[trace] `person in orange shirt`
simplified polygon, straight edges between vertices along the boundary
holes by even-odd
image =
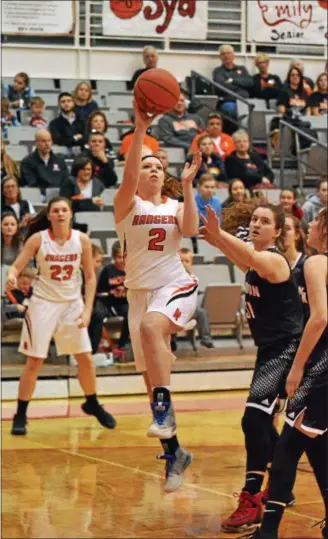
[[[125,160],[127,154],[130,148],[132,142],[134,130],[124,136],[119,151],[119,160]],[[160,145],[157,139],[150,135],[146,134],[143,141],[143,145],[149,148],[154,155],[159,149]]]
[[[231,136],[222,132],[222,118],[220,114],[216,113],[210,113],[208,117],[206,131],[195,136],[193,140],[190,148],[188,153],[195,153],[198,149],[198,140],[202,135],[207,134],[211,137],[214,145],[214,149],[215,153],[218,153],[223,160],[233,152],[235,151],[235,146],[233,140]]]

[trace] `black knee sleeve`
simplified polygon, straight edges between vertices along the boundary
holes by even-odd
[[[307,436],[296,429],[291,427],[286,423],[276,447],[271,469],[269,491],[269,500],[287,503],[295,481],[297,466],[300,458],[305,450],[307,443]]]
[[[247,454],[247,471],[265,471],[268,463],[271,459],[272,453],[272,417],[261,410],[251,407],[246,407],[244,415],[242,419],[242,427],[245,437],[245,443]]]

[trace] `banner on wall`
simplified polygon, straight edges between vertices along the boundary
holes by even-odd
[[[248,41],[276,44],[292,43],[299,44],[307,44],[322,45],[327,43],[327,32],[328,0],[247,0],[247,33]]]
[[[38,0],[34,1],[26,0],[9,0],[1,2],[2,14],[2,34],[9,34],[34,35],[68,35],[74,33],[75,16],[74,1],[70,0],[59,0],[55,1],[49,0],[44,1]]]
[[[170,3],[166,0],[104,0],[103,5],[103,35],[135,37],[171,37],[196,40],[202,40],[206,39],[207,29],[207,16],[208,0],[170,0]]]

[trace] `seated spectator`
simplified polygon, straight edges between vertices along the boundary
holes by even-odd
[[[13,212],[6,212],[1,215],[1,264],[11,266],[24,246],[21,238],[18,220],[16,216]]]
[[[244,98],[248,98],[253,85],[253,81],[245,66],[235,64],[234,49],[231,45],[221,45],[219,49],[219,53],[222,64],[221,66],[215,68],[212,75],[214,81]],[[223,91],[217,90],[218,95],[223,98],[223,102],[220,106],[220,110],[224,111],[229,115],[233,117],[237,117],[237,107],[236,100]]]
[[[316,82],[315,91],[311,95],[308,103],[311,110],[311,115],[318,116],[323,115],[328,113],[328,77],[327,73],[321,73],[317,78]]]
[[[30,87],[30,83],[28,75],[24,72],[20,72],[15,76],[13,84],[8,84],[4,85],[3,90],[3,96],[8,98],[12,107],[19,109],[29,109],[32,97],[35,97],[35,91]]]
[[[207,217],[206,208],[208,205],[212,207],[219,219],[221,216],[221,211],[222,207],[221,202],[215,195],[216,186],[215,181],[212,175],[208,173],[204,173],[200,178],[198,182],[197,189],[195,196],[195,200],[197,208],[198,214]],[[200,218],[200,227],[203,224]]]
[[[197,115],[186,112],[186,104],[185,95],[181,92],[178,102],[171,112],[163,115],[158,122],[159,135],[159,139],[164,142],[166,146],[183,148],[187,152],[195,136],[203,130],[203,120]]]
[[[316,188],[317,191],[315,195],[311,196],[304,204],[302,208],[304,213],[304,220],[308,223],[312,222],[316,218],[318,214],[321,209],[327,206],[328,198],[328,187],[327,177],[323,176],[318,182]]]
[[[17,164],[10,156],[7,152],[6,146],[2,138],[1,139],[1,179],[2,179],[8,175],[13,176],[11,175],[15,176],[19,181],[20,175],[20,173],[19,168]]]
[[[248,198],[247,192],[244,183],[240,179],[236,178],[229,183],[228,190],[229,197],[222,203],[222,209],[229,207],[237,203],[244,201]]]
[[[78,146],[83,147],[84,129],[85,131],[84,121],[75,113],[75,106],[71,93],[64,92],[59,94],[58,101],[60,112],[59,116],[51,121],[49,125],[49,129],[51,133],[54,144],[69,147]]]
[[[272,99],[277,99],[280,90],[282,86],[282,81],[278,75],[274,75],[269,73],[269,66],[270,58],[268,54],[264,53],[258,53],[255,58],[254,62],[259,71],[259,73],[253,76],[253,80],[252,97],[268,101]]]
[[[97,288],[97,294],[106,311],[107,316],[120,316],[124,318],[120,337],[117,345],[117,349],[113,349],[114,358],[121,355],[125,355],[126,349],[129,343],[128,308],[127,291],[124,285],[125,277],[125,261],[123,252],[119,240],[112,245],[112,263],[104,267],[100,275]]]
[[[31,116],[29,124],[32,127],[38,128],[42,128],[46,129],[48,126],[48,120],[45,116],[45,104],[44,100],[40,97],[33,97],[31,100]]]
[[[193,318],[195,318],[197,322],[197,327],[202,345],[210,349],[214,348],[214,345],[212,339],[209,321],[208,318],[208,314],[206,310],[198,306],[195,313]],[[193,253],[191,249],[185,248],[181,248],[179,252],[180,257],[183,265],[186,271],[190,274],[192,274],[193,257]]]
[[[314,88],[314,83],[312,79],[304,75],[304,65],[302,61],[300,60],[295,59],[290,62],[290,69],[294,67],[298,68],[301,72],[303,77],[303,85],[306,92],[309,97],[311,95]]]
[[[284,115],[288,110],[296,112],[303,115],[309,113],[308,104],[309,97],[304,88],[303,82],[303,76],[301,70],[296,67],[291,67],[288,73],[286,82],[283,86],[279,94],[277,101],[277,106],[280,114]]]
[[[94,165],[94,176],[107,188],[113,186],[117,183],[117,176],[114,167],[114,160],[109,155],[109,153],[106,149],[106,139],[103,133],[97,131],[90,133],[88,143],[88,149],[83,150],[82,156],[88,157]]]
[[[204,133],[198,140],[198,148],[202,153],[202,163],[195,177],[193,184],[194,188],[196,186],[200,177],[204,174],[211,174],[216,183],[217,187],[223,187],[227,186],[228,180],[225,170],[225,166],[219,154],[214,152],[214,146],[212,140],[210,136]],[[191,163],[194,155],[190,155],[187,158],[187,162]]]
[[[265,184],[270,185],[274,180],[274,176],[273,172],[256,152],[250,151],[250,142],[248,134],[245,130],[241,129],[233,133],[233,139],[237,150],[227,158],[225,162],[227,176],[231,179],[238,178],[243,181],[246,188],[249,189],[259,184]]]
[[[83,81],[78,84],[72,93],[72,95],[75,105],[75,111],[78,115],[78,116],[84,120],[88,118],[91,113],[98,109],[98,104],[93,98],[93,94],[91,85],[89,82]]]
[[[18,219],[20,228],[26,228],[35,214],[35,211],[31,202],[22,199],[19,184],[17,178],[14,176],[6,176],[1,183],[1,213],[12,212]]]
[[[100,132],[106,135],[108,128],[108,122],[105,113],[99,110],[95,110],[97,111],[92,112],[88,118],[86,123],[85,136],[87,142],[90,134],[95,131]],[[106,146],[106,150],[112,153],[113,148],[111,143],[109,139],[105,136]]]
[[[177,181],[179,181],[179,179],[173,176],[169,171],[169,160],[167,152],[164,149],[160,148],[156,151],[155,151],[153,155],[155,155],[161,161],[165,175],[165,178],[173,178]]]
[[[44,129],[39,129],[36,133],[35,137],[36,147],[35,151],[22,159],[21,164],[21,186],[38,187],[43,195],[47,188],[60,187],[61,183],[68,178],[68,171],[64,159],[60,156],[53,153],[52,148],[52,140],[50,132]]]
[[[32,285],[34,280],[36,276],[36,269],[27,266],[17,278],[17,289],[10,291],[6,291],[8,299],[8,303],[15,308],[10,311],[10,313],[8,309],[6,317],[10,319],[17,318],[25,318],[25,314],[29,305],[29,301],[33,293]]]
[[[8,128],[11,127],[18,127],[20,126],[20,122],[18,121],[17,116],[10,111],[10,103],[8,99],[6,98],[2,98],[1,101],[1,123],[2,135],[4,138],[8,138]]]
[[[301,206],[297,202],[297,195],[295,190],[291,188],[285,188],[281,190],[280,197],[280,205],[286,213],[292,214],[295,217],[301,221],[304,215],[304,212]]]
[[[193,153],[198,150],[198,140],[202,135],[207,134],[211,137],[214,147],[214,152],[218,153],[223,160],[235,150],[234,142],[231,136],[227,134],[222,132],[222,119],[221,114],[213,112],[215,113],[210,113],[208,117],[206,131],[198,135],[193,139],[192,144],[190,148],[189,153]]]
[[[68,178],[60,185],[60,195],[72,200],[72,205],[73,213],[84,211],[100,211],[104,205],[104,201],[100,195],[104,190],[104,186],[94,175],[94,166],[90,158],[86,157],[78,157],[75,161],[72,167],[71,174],[72,178]]]
[[[133,75],[131,81],[126,82],[128,90],[133,90],[135,84],[139,76],[146,71],[153,68],[157,68],[158,58],[158,54],[156,49],[152,46],[146,46],[143,51],[143,60],[145,67],[137,70]]]
[[[132,141],[133,135],[135,128],[132,129],[123,134],[121,138],[122,142],[118,154],[118,159],[121,161],[126,160],[127,155],[129,151]],[[151,155],[155,153],[155,152],[159,150],[160,145],[157,139],[151,135],[151,131],[152,130],[148,129],[143,141],[143,145],[149,149]]]

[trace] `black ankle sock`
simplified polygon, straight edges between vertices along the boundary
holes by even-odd
[[[285,507],[282,505],[272,502],[268,501],[265,509],[261,527],[261,531],[265,533],[275,532],[274,531],[278,532],[279,525],[284,513]]]
[[[161,444],[165,453],[168,454],[175,454],[176,451],[180,445],[178,441],[177,436],[173,436],[172,438],[168,439],[160,439]]]
[[[163,387],[155,387],[153,390],[153,402],[164,402],[171,403],[170,392],[167,388]]]
[[[250,472],[246,474],[246,480],[245,485],[243,489],[244,490],[248,491],[251,495],[254,495],[261,491],[262,484],[263,482],[264,476],[260,474]]]
[[[99,405],[99,404],[96,393],[91,395],[85,395],[87,403],[92,407],[95,407]]]
[[[28,407],[29,401],[26,401],[18,399],[17,411],[17,415],[20,417],[26,417],[27,407]]]

